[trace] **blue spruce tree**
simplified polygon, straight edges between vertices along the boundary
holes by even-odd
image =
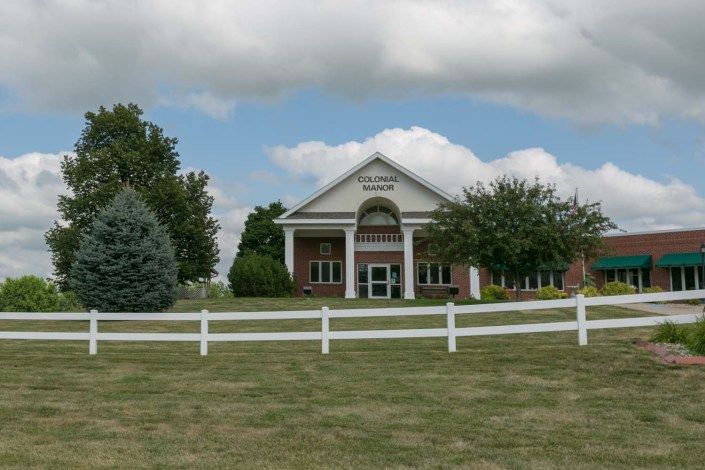
[[[106,312],[154,312],[166,310],[175,302],[178,268],[168,233],[158,222],[155,216],[147,207],[134,190],[127,188],[118,193],[110,205],[98,214],[89,233],[82,238],[71,269],[69,282],[82,304],[88,308]]]

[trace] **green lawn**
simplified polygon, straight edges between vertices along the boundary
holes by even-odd
[[[331,355],[320,355],[320,342],[210,343],[208,357],[199,357],[197,343],[99,343],[99,355],[87,356],[88,342],[0,341],[0,467],[115,467],[178,466],[271,468],[292,467],[606,467],[701,467],[705,446],[705,367],[667,367],[630,343],[635,336],[649,336],[649,329],[589,331],[589,346],[577,347],[577,332],[458,338],[458,353],[448,354],[445,339],[331,341]],[[373,305],[366,301],[353,302],[331,299],[244,300],[179,302],[174,311],[268,310]],[[458,316],[457,326],[569,320],[575,317],[571,309],[534,312]],[[444,326],[444,317],[331,319],[331,329],[400,328]],[[214,322],[210,331],[319,330],[320,321]],[[198,322],[140,323],[100,322],[101,331],[198,331]],[[86,331],[85,322],[0,322],[0,330]],[[637,316],[643,313],[611,307],[588,309],[588,319]],[[376,305],[414,305],[428,302],[381,302]]]

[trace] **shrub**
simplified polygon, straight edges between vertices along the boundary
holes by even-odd
[[[268,256],[258,254],[250,252],[236,257],[230,269],[228,276],[230,287],[235,297],[281,297],[294,295],[295,290],[295,282],[284,264]]]
[[[643,293],[658,293],[663,292],[663,289],[659,286],[658,285],[649,287],[643,289]]]
[[[657,327],[655,334],[651,337],[651,341],[662,343],[678,343],[685,344],[687,337],[687,330],[668,319]]]
[[[605,296],[626,295],[631,294],[635,294],[636,292],[635,288],[625,283],[617,281],[612,281],[614,282],[609,282],[603,285],[602,289],[600,291],[601,295]]]
[[[583,295],[586,297],[595,297],[600,296],[600,291],[595,287],[591,286],[587,286],[577,291],[579,292],[578,293]]]
[[[234,297],[232,290],[222,281],[215,282],[211,282],[208,287],[208,298],[222,299],[226,298],[230,298]]]
[[[696,323],[687,331],[687,336],[684,343],[688,348],[692,352],[699,355],[705,355],[705,317],[700,317]]]
[[[91,232],[82,238],[76,254],[76,260],[71,269],[70,284],[83,305],[105,312],[124,311],[131,312],[148,311],[163,311],[175,303],[178,269],[173,248],[167,232],[158,222],[156,217],[146,206],[135,191],[128,188],[120,192],[109,206],[101,211],[95,219]]]
[[[490,301],[502,301],[510,299],[509,292],[501,286],[492,284],[486,286],[481,289],[481,300]]]
[[[560,299],[567,298],[567,293],[559,290],[553,286],[545,286],[537,290],[536,295],[537,300],[547,300]]]
[[[682,304],[693,305],[700,305],[701,303],[700,299],[686,299],[680,302],[684,303]]]
[[[0,283],[0,311],[23,312],[49,312],[62,310],[62,296],[53,284],[43,279],[33,275],[26,275],[19,278],[8,278],[2,283]]]
[[[584,287],[596,287],[596,283],[594,277],[590,274],[586,274],[584,278],[583,283]]]

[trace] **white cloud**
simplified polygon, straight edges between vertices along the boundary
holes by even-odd
[[[164,102],[197,108],[216,118],[227,117],[238,99],[271,98],[296,89],[317,88],[355,98],[392,97],[453,93],[518,107],[547,116],[563,117],[580,122],[656,123],[663,115],[705,120],[705,41],[705,2],[694,0],[659,2],[597,0],[593,1],[505,0],[474,2],[406,0],[333,2],[264,0],[251,1],[219,0],[208,2],[185,0],[175,5],[171,0],[76,2],[6,0],[0,3],[0,84],[18,98],[14,106],[25,109],[81,111],[117,101],[136,101],[147,106]]]
[[[621,228],[632,230],[649,230],[701,226],[705,226],[705,201],[693,187],[676,179],[661,182],[624,171],[611,162],[594,169],[588,169],[566,163],[560,163],[557,158],[539,147],[515,151],[504,157],[482,162],[469,148],[451,142],[445,137],[419,126],[410,129],[387,129],[361,142],[351,141],[334,147],[318,141],[303,142],[292,148],[279,146],[268,150],[274,162],[296,177],[305,178],[314,177],[316,186],[322,186],[373,153],[379,151],[452,194],[460,194],[462,186],[471,186],[478,181],[487,182],[496,177],[505,174],[526,178],[538,177],[545,182],[555,183],[563,198],[572,195],[577,186],[582,200],[602,201],[605,212],[619,223]]]
[[[61,179],[60,161],[62,156],[73,152],[52,153],[26,153],[16,158],[0,158],[0,279],[28,274],[49,277],[53,271],[50,254],[44,240],[44,233],[60,216],[57,210],[57,199],[59,194],[67,194],[67,189]],[[209,191],[215,198],[213,212],[221,224],[218,241],[221,252],[221,261],[216,268],[224,281],[233,258],[245,220],[252,208],[239,203],[226,189],[233,186],[214,178],[209,186]]]
[[[35,274],[46,278],[52,272],[51,262],[44,240],[44,233],[58,217],[56,206],[58,193],[66,193],[66,188],[61,180],[60,173],[61,156],[70,152],[51,154],[35,153],[26,154],[12,159],[0,157],[0,234],[0,279],[23,274]]]

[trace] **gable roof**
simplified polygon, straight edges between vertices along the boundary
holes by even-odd
[[[321,196],[351,175],[376,160],[380,160],[389,165],[400,172],[448,201],[454,201],[453,197],[444,191],[409,170],[398,163],[379,152],[375,152],[364,160],[353,167],[290,209],[277,219],[285,219],[303,207]]]

